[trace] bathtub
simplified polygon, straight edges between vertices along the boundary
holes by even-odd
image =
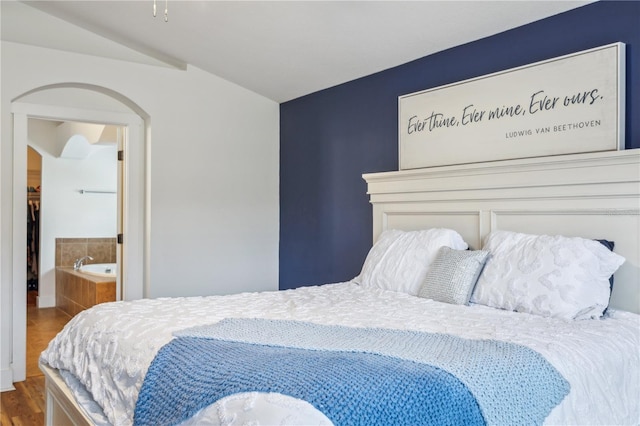
[[[117,265],[116,263],[100,263],[98,264],[87,264],[80,267],[78,271],[88,274],[103,277],[116,277]]]

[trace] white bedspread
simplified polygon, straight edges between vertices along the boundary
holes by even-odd
[[[640,418],[640,315],[611,310],[608,317],[600,320],[566,321],[498,310],[482,306],[464,306],[450,305],[391,291],[365,289],[351,282],[283,291],[206,297],[151,299],[103,304],[78,314],[50,344],[41,357],[41,362],[55,368],[69,371],[84,386],[112,424],[130,425],[137,397],[148,367],[157,351],[172,338],[172,332],[197,325],[210,324],[226,317],[253,317],[302,320],[325,324],[368,327],[382,327],[454,334],[465,338],[502,340],[526,345],[542,354],[571,384],[571,392],[546,420],[545,424],[639,424]],[[191,424],[199,424],[205,420],[223,424],[260,424],[331,423],[307,403],[280,395],[250,393],[225,398],[202,412]],[[82,390],[77,381],[70,387]]]

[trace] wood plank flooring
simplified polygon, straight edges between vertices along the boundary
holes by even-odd
[[[46,347],[51,339],[61,330],[71,317],[57,308],[49,308],[37,309],[33,297],[28,297],[27,314],[27,377],[26,381],[14,383],[16,390],[3,392],[0,395],[0,426],[16,426],[27,425],[42,426],[44,422],[45,403],[44,398],[44,377],[38,366],[38,359],[40,354]]]

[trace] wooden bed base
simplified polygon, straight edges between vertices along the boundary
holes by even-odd
[[[640,313],[640,169],[640,149],[632,150],[504,161],[370,174],[364,175],[373,207],[373,240],[385,229],[392,228],[409,230],[439,227],[455,228],[473,248],[479,248],[484,236],[496,228],[536,234],[554,234],[613,240],[615,244],[615,251],[628,259],[616,274],[611,304],[613,308]],[[92,422],[77,403],[57,371],[41,365],[46,377],[47,425],[86,425]]]

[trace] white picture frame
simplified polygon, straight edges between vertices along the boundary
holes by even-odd
[[[619,42],[467,80],[401,96],[398,100],[399,128],[399,170],[510,159],[540,157],[567,154],[616,150],[624,149],[625,103],[625,45]]]

